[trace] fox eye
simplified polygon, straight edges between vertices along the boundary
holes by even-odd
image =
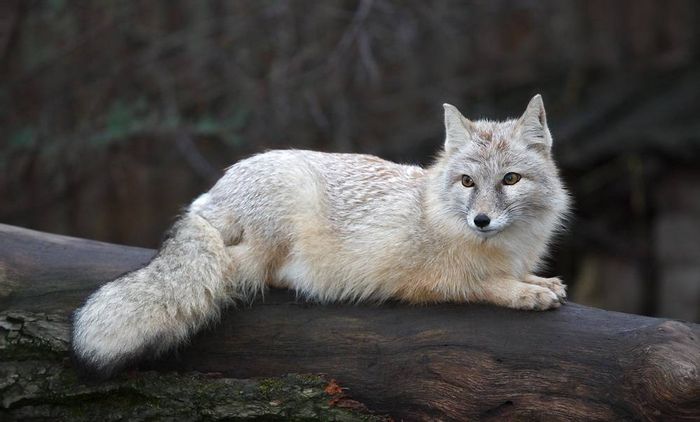
[[[472,187],[475,185],[473,180],[470,176],[466,175],[463,175],[462,178],[462,182],[463,186],[468,187]]]
[[[508,172],[503,178],[503,184],[506,185],[513,185],[517,183],[517,182],[521,180],[521,175],[517,173],[512,172]]]

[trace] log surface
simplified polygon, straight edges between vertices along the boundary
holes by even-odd
[[[488,306],[451,304],[431,306],[411,306],[402,304],[322,306],[297,300],[292,292],[275,290],[253,305],[227,310],[221,323],[194,337],[189,345],[173,355],[147,365],[147,369],[212,372],[235,378],[276,377],[291,373],[323,374],[338,381],[348,395],[378,413],[405,420],[525,419],[568,420],[700,420],[700,325],[605,311],[571,303],[549,312],[524,312]],[[0,310],[38,312],[68,316],[92,290],[124,272],[138,268],[150,260],[155,251],[53,235],[0,225]]]
[[[80,381],[67,363],[69,328],[68,319],[54,315],[5,311],[0,314],[0,421],[48,420],[85,421],[142,421],[165,420],[181,421],[198,420],[285,420],[384,421],[384,417],[368,414],[360,404],[347,398],[335,382],[312,375],[289,375],[275,378],[235,379],[224,377],[219,374],[183,373],[131,372],[102,383],[85,383]]]

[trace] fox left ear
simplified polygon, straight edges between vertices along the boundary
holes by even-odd
[[[552,138],[546,122],[546,114],[541,95],[537,93],[530,101],[524,113],[516,123],[516,135],[526,142],[529,148],[539,151],[549,157],[551,152],[552,144]]]
[[[474,130],[474,124],[468,119],[461,114],[457,108],[450,104],[443,104],[444,112],[445,136],[445,143],[444,148],[447,153],[452,153],[468,143]]]

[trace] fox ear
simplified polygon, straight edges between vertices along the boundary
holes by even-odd
[[[451,153],[463,146],[466,145],[469,140],[474,129],[473,123],[462,115],[457,108],[449,104],[443,104],[444,110],[445,131],[446,131],[444,148],[447,153]]]
[[[537,94],[530,101],[525,111],[516,124],[516,135],[526,142],[528,147],[541,152],[548,156],[550,155],[552,146],[552,138],[546,122],[546,114],[541,95]]]

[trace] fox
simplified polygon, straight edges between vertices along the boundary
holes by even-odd
[[[565,227],[570,201],[552,154],[552,140],[541,95],[533,96],[520,118],[500,121],[466,119],[455,106],[444,104],[445,144],[430,167],[399,164],[370,155],[292,150],[272,150],[242,160],[229,167],[213,187],[188,205],[151,262],[102,286],[73,314],[72,356],[86,373],[106,378],[142,359],[153,359],[187,342],[194,333],[215,321],[227,305],[250,302],[269,287],[288,288],[317,303],[398,301],[416,305],[444,302],[491,304],[521,310],[549,310],[566,302],[566,285],[558,278],[537,277],[552,238]]]

